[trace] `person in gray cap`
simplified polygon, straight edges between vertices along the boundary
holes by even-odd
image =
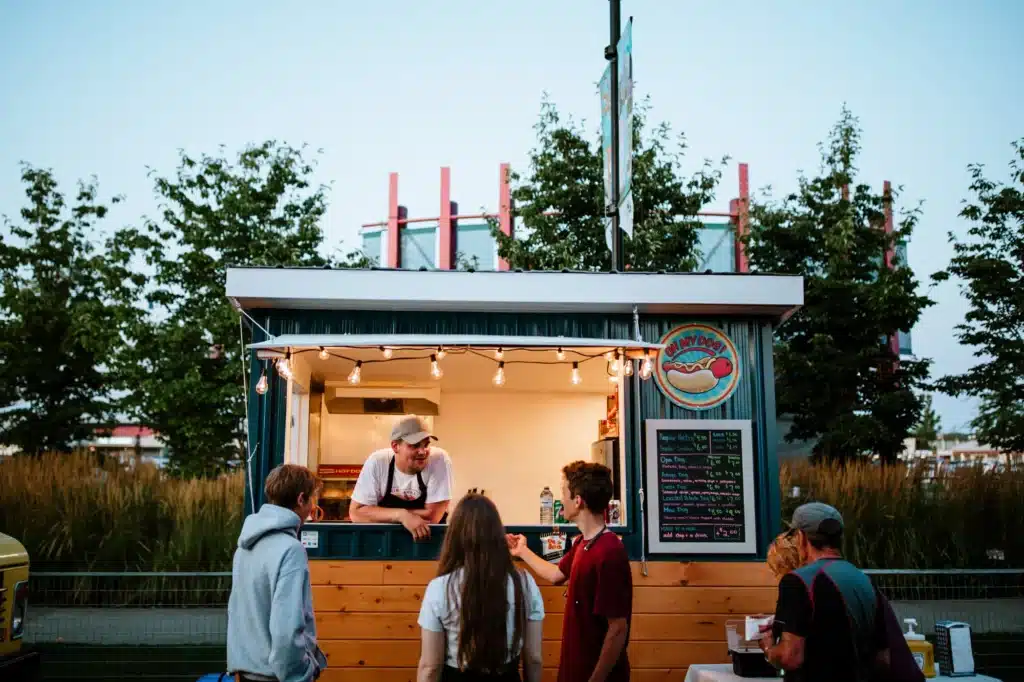
[[[874,678],[888,645],[881,601],[869,578],[841,556],[844,525],[840,512],[826,503],[812,502],[798,507],[793,514],[787,534],[793,536],[798,547],[802,566],[781,578],[774,621],[763,629],[762,649],[772,664],[785,670],[787,678],[811,681],[864,682]]]
[[[436,440],[424,420],[415,416],[406,416],[394,423],[391,434],[391,447],[376,451],[369,456],[360,473],[353,491],[349,514],[354,523],[401,523],[412,535],[416,542],[430,537],[429,524],[444,523],[453,487],[451,462],[447,452],[431,444]]]

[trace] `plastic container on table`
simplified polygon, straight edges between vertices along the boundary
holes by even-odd
[[[769,663],[759,645],[758,641],[745,639],[745,619],[728,619],[725,624],[729,654],[732,660],[734,674],[741,677],[778,677],[779,671]]]

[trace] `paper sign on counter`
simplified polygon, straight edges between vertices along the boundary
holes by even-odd
[[[307,549],[316,549],[319,545],[319,535],[318,531],[312,530],[304,530],[306,531],[301,531],[300,540],[303,547]]]

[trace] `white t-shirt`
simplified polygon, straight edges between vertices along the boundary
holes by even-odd
[[[385,495],[389,466],[395,454],[389,447],[374,452],[369,456],[361,470],[351,496],[352,500],[366,506],[377,506]],[[420,474],[427,489],[426,504],[450,500],[453,486],[452,468],[449,455],[441,448],[431,446],[426,467]],[[408,500],[415,500],[420,497],[421,492],[417,476],[403,473],[396,466],[390,492],[397,497]]]
[[[449,603],[448,587],[452,574],[461,582],[462,569],[455,573],[437,577],[430,581],[424,593],[418,623],[423,629],[446,633],[446,665],[458,668],[458,638],[460,630],[458,605]],[[524,587],[525,607],[528,621],[543,621],[545,614],[542,595],[532,575],[526,572],[522,572]],[[508,602],[507,621],[507,646],[511,648],[514,631],[515,603],[512,579],[507,580],[507,598]],[[461,584],[457,584],[454,588],[456,596],[461,593]],[[508,661],[518,658],[519,652],[513,652]]]

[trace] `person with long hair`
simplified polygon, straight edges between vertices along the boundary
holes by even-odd
[[[450,518],[442,548],[437,577],[429,583],[424,595],[418,622],[423,632],[417,682],[469,682],[486,681],[511,682],[520,680],[519,662],[522,657],[525,682],[540,682],[542,667],[541,647],[544,612],[542,596],[532,576],[516,567],[507,544],[504,526],[496,507],[488,497],[471,493],[461,499]]]

